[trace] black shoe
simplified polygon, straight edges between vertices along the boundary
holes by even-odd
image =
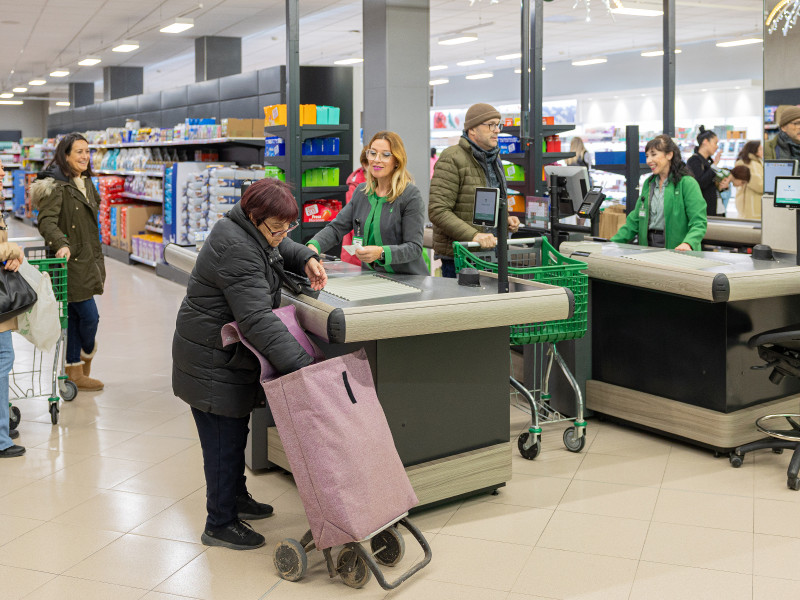
[[[273,506],[255,501],[250,493],[237,497],[236,501],[237,505],[238,519],[244,519],[255,520],[267,518],[273,514]]]
[[[265,544],[265,537],[254,531],[250,525],[244,521],[240,520],[236,520],[226,526],[216,529],[211,529],[207,528],[201,536],[202,543],[208,546],[219,546],[236,550],[246,550],[258,548]]]
[[[3,450],[0,450],[0,458],[8,458],[22,456],[26,451],[25,447],[20,446],[16,445],[13,445]]]
[[[17,439],[19,436],[20,435],[18,430],[14,429],[13,429],[9,431],[9,435],[10,439]]]

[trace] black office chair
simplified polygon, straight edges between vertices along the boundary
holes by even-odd
[[[785,449],[793,449],[794,452],[787,471],[787,486],[794,490],[800,490],[800,480],[798,476],[800,467],[800,414],[778,414],[763,416],[756,421],[757,428],[771,438],[743,445],[733,450],[730,455],[730,464],[736,468],[742,466],[744,454],[751,451],[768,448],[779,454]],[[754,368],[773,368],[768,379],[777,386],[785,376],[800,378],[800,324],[794,325],[757,334],[749,340],[748,345],[752,348],[757,348],[759,356],[767,363],[763,366]],[[786,429],[773,429],[767,425],[774,426],[781,420],[785,420]]]

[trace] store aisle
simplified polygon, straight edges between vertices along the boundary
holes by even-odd
[[[430,566],[389,595],[374,582],[358,592],[328,579],[320,552],[312,555],[308,577],[298,584],[278,580],[271,561],[271,549],[280,538],[301,536],[307,523],[291,478],[274,472],[249,476],[249,488],[256,498],[274,504],[277,516],[252,523],[268,539],[265,547],[248,553],[206,547],[198,543],[205,516],[201,456],[194,425],[186,405],[170,393],[170,347],[175,314],[183,294],[181,286],[156,277],[149,267],[124,265],[109,259],[107,291],[99,300],[101,319],[96,373],[107,385],[100,393],[81,393],[73,403],[63,403],[60,425],[51,427],[45,399],[14,401],[23,413],[20,442],[29,449],[23,458],[0,460],[0,597],[6,600],[263,600],[349,598],[397,598],[419,600],[530,600],[546,598],[715,599],[738,600],[797,596],[800,543],[800,494],[785,489],[785,471],[790,455],[749,454],[744,468],[736,470],[705,452],[614,425],[590,421],[587,449],[578,455],[563,450],[560,426],[546,430],[542,454],[533,462],[513,454],[514,480],[496,496],[484,496],[430,510],[414,518],[432,543],[434,558]],[[525,427],[525,415],[512,411],[512,437]],[[419,558],[416,542],[407,540],[408,555],[398,569]],[[15,223],[11,236],[31,234]],[[27,351],[23,340],[17,342],[20,358]]]

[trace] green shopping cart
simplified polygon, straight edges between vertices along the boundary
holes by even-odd
[[[508,275],[566,288],[572,291],[574,302],[573,315],[566,319],[548,322],[513,325],[510,329],[510,344],[515,345],[533,345],[534,380],[530,389],[510,375],[512,397],[517,407],[531,414],[531,426],[518,437],[518,447],[521,455],[528,460],[534,460],[541,450],[542,424],[572,421],[572,425],[565,430],[563,437],[565,447],[571,452],[580,452],[585,446],[585,408],[583,396],[576,379],[557,350],[556,342],[581,338],[586,334],[588,317],[588,277],[585,272],[587,265],[583,262],[561,255],[544,237],[508,239]],[[496,273],[498,269],[496,249],[484,250],[475,242],[453,242],[456,271],[468,267]],[[550,405],[549,383],[554,363],[559,366],[575,394],[574,417],[564,416]]]

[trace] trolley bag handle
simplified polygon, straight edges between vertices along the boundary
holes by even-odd
[[[529,238],[511,238],[506,241],[509,246],[513,245],[517,246],[530,244],[539,245],[541,244],[541,237],[533,237]],[[469,241],[471,242],[458,242],[463,246],[469,248],[477,248],[481,245],[477,242]]]

